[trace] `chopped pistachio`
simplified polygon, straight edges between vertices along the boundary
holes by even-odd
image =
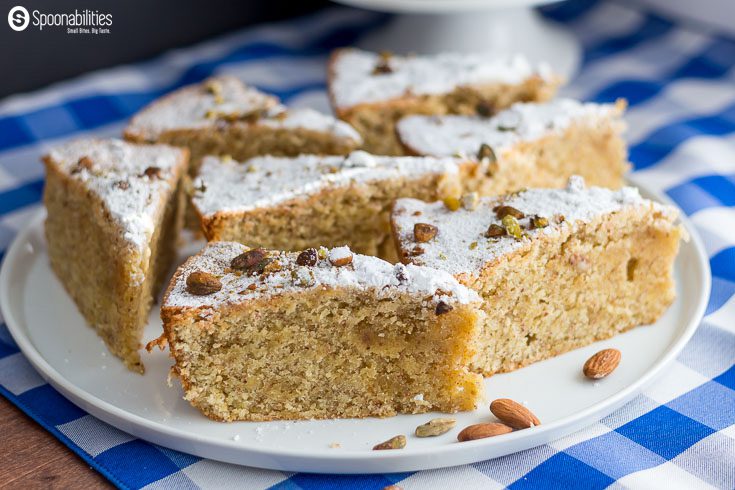
[[[485,234],[486,238],[497,238],[505,235],[506,231],[503,227],[496,224],[491,224]]]
[[[546,227],[550,224],[549,223],[547,218],[540,216],[536,215],[531,218],[530,223],[532,225],[532,229],[542,228]]]
[[[487,161],[493,164],[497,159],[494,150],[487,143],[482,143],[478,151],[477,156],[478,160]]]
[[[509,215],[517,219],[521,219],[525,217],[525,214],[519,210],[511,206],[501,205],[494,208],[497,217],[502,220],[504,217]]]
[[[478,242],[474,241],[469,245],[469,249],[472,250],[476,249],[478,245]]]
[[[482,100],[477,103],[475,108],[478,115],[486,118],[492,116],[494,112],[494,107],[492,103],[485,100]]]
[[[427,242],[431,240],[436,236],[438,232],[438,228],[433,225],[425,223],[415,223],[413,231],[414,233],[414,237],[417,242],[423,243]]]
[[[523,234],[521,227],[517,219],[513,215],[507,214],[502,219],[502,223],[506,230],[508,234],[519,240],[522,238]]]
[[[448,209],[452,211],[457,211],[461,206],[461,200],[455,197],[446,197],[443,201],[445,205]]]

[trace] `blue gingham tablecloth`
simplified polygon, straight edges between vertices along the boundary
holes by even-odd
[[[628,98],[629,141],[637,178],[671,197],[686,212],[704,238],[713,274],[713,289],[706,315],[697,333],[664,377],[621,409],[588,428],[552,443],[494,460],[454,468],[389,475],[350,476],[293,474],[229,465],[172,451],[134,438],[100,422],[63,398],[39,377],[18,350],[4,325],[0,326],[0,392],[120,488],[271,488],[286,489],[340,488],[379,489],[394,482],[406,489],[484,488],[735,488],[735,39],[709,32],[702,26],[686,26],[620,2],[573,1],[547,8],[544,13],[573,31],[586,48],[581,72],[565,91],[567,95],[597,102]],[[128,117],[159,95],[217,72],[232,73],[296,106],[308,105],[327,110],[324,66],[330,48],[350,43],[387,19],[382,15],[350,9],[332,8],[304,18],[248,30],[183,50],[174,51],[149,62],[102,71],[28,95],[19,95],[0,101],[0,256],[40,202],[43,175],[38,156],[52,145],[83,134],[118,135]]]

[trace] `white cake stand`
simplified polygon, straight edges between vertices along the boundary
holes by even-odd
[[[386,50],[397,53],[435,54],[441,52],[486,52],[501,55],[522,53],[535,63],[547,62],[559,73],[569,78],[575,74],[580,62],[581,48],[574,36],[560,27],[543,19],[532,7],[552,2],[548,0],[334,0],[341,3],[362,8],[399,14],[384,26],[370,33],[358,42],[359,47],[375,51]]]

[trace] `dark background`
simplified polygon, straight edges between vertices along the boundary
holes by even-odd
[[[32,90],[91,70],[149,58],[175,47],[181,47],[256,23],[280,19],[313,11],[328,4],[326,0],[98,0],[0,0],[0,89],[0,98],[14,93]],[[22,32],[13,31],[8,25],[7,18],[9,10],[16,5],[24,6],[31,14],[36,9],[43,13],[71,13],[88,9],[112,14],[111,34],[101,35],[66,34],[66,27],[43,28],[42,32],[30,25]]]

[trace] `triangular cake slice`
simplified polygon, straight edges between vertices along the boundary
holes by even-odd
[[[561,81],[546,64],[535,66],[522,56],[502,57],[477,54],[463,54],[447,53],[429,56],[400,56],[375,53],[349,48],[335,51],[329,63],[329,94],[336,114],[356,128],[362,135],[365,141],[364,149],[376,154],[402,154],[402,148],[395,134],[395,123],[403,117],[413,114],[491,114],[505,108],[518,101],[543,101],[552,97]]]
[[[460,161],[450,158],[380,157],[357,151],[347,157],[303,155],[295,158],[258,157],[242,163],[229,159],[205,158],[199,176],[194,180],[192,203],[200,218],[203,231],[208,240],[228,240],[280,250],[300,250],[308,247],[349,245],[357,252],[396,260],[394,253],[385,256],[383,252],[394,252],[390,237],[390,206],[397,197],[411,197],[433,200],[461,194],[459,180]]]
[[[277,98],[263,93],[232,76],[217,76],[198,84],[184,87],[153,102],[134,117],[125,131],[126,139],[138,142],[157,142],[190,148],[195,171],[204,155],[230,155],[237,159],[245,159],[258,155],[296,156],[303,153],[324,154],[346,154],[360,146],[362,141],[358,133],[349,125],[330,116],[311,109],[287,109],[279,103]]]
[[[187,400],[210,418],[224,421],[243,420],[312,419],[381,416],[436,411],[450,412],[474,409],[482,392],[482,377],[468,370],[482,316],[477,294],[458,283],[451,275],[419,266],[392,265],[380,259],[352,253],[347,247],[310,249],[296,254],[254,249],[232,242],[213,242],[179,268],[170,284],[161,309],[164,331]]]
[[[627,160],[627,148],[622,136],[625,126],[622,117],[626,104],[622,99],[615,104],[585,103],[570,99],[557,99],[546,103],[518,103],[492,117],[447,115],[443,116],[409,116],[398,122],[397,129],[399,138],[409,154],[424,155],[439,157],[457,155],[480,162],[479,167],[472,172],[465,181],[466,190],[486,195],[501,195],[527,187],[563,187],[571,175],[583,176],[588,184],[616,188],[624,185],[623,176],[630,166]]]
[[[175,257],[175,245],[182,222],[184,195],[180,182],[188,167],[188,150],[159,145],[136,145],[113,139],[79,139],[53,149],[43,158],[46,168],[44,198],[47,214],[45,229],[48,251],[52,268],[86,320],[98,333],[112,353],[121,358],[131,370],[144,372],[139,353],[143,328],[147,322],[150,309],[164,281]]]
[[[672,270],[683,229],[676,223],[677,209],[642,198],[636,188],[626,187],[616,191],[597,187],[586,188],[581,178],[575,177],[565,189],[533,189],[499,198],[464,198],[465,206],[453,212],[440,202],[430,203],[409,199],[397,200],[392,215],[394,237],[403,261],[446,271],[482,296],[487,315],[474,368],[486,375],[511,370],[617,334],[636,326],[655,322],[672,302],[675,294]]]

